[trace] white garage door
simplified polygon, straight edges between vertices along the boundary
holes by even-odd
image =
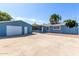
[[[20,26],[7,26],[6,28],[7,32],[6,30],[7,34],[7,36],[17,35],[21,35],[22,33],[22,27]]]
[[[28,28],[26,27],[24,27],[24,34],[27,34],[28,32]]]

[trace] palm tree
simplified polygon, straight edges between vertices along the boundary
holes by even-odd
[[[64,22],[66,26],[70,28],[77,27],[78,25],[78,24],[75,20],[67,19],[69,20],[65,20]]]
[[[58,24],[59,22],[60,19],[61,21],[61,16],[57,14],[52,14],[50,18],[50,24]]]

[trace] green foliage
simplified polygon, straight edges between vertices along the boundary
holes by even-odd
[[[40,26],[36,23],[33,23],[32,26]]]
[[[70,28],[72,28],[78,26],[78,23],[74,20],[69,19],[64,21],[66,26]]]
[[[40,25],[36,23],[33,23],[32,26],[32,30],[40,30]]]
[[[50,23],[53,24],[58,24],[59,22],[60,19],[61,21],[61,16],[57,14],[52,14],[50,17]]]
[[[10,21],[12,18],[8,13],[0,11],[0,21]]]

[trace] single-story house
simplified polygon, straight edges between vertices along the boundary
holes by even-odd
[[[19,20],[17,21],[0,21],[0,36],[9,36],[18,35],[22,35],[31,34],[32,32],[32,25],[29,24],[23,21]]]
[[[64,24],[55,24],[53,25],[43,25],[41,28],[41,32],[49,32],[58,33],[71,34],[79,34],[79,26],[77,27],[70,28],[68,27]]]

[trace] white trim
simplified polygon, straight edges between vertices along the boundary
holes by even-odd
[[[61,26],[59,26],[59,29],[55,29],[54,27],[55,27],[57,26],[53,26],[53,31],[54,30],[61,30]]]
[[[64,23],[60,24],[56,24],[50,25],[52,24],[42,25],[45,26],[61,26],[66,24]]]

